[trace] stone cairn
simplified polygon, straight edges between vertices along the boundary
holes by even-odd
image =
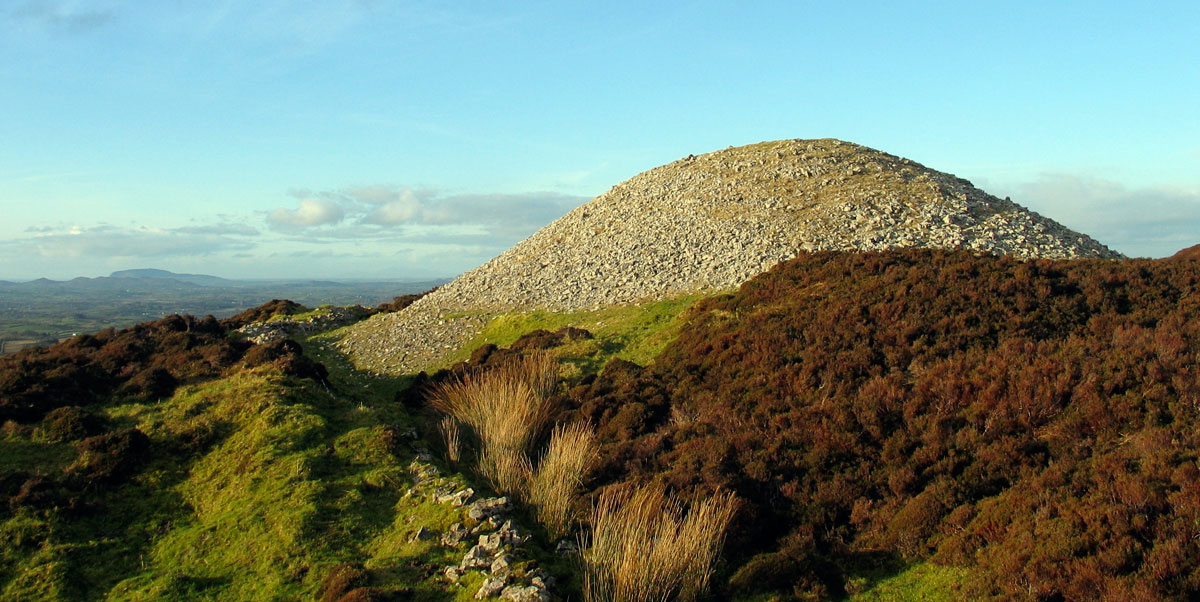
[[[424,495],[423,490],[432,488],[431,498],[433,502],[462,509],[473,527],[469,528],[462,522],[456,522],[441,533],[420,525],[410,535],[410,541],[438,539],[441,545],[457,549],[468,548],[458,564],[445,567],[444,575],[449,582],[457,583],[470,571],[485,572],[485,579],[475,595],[476,599],[498,598],[512,602],[550,602],[554,578],[530,560],[524,548],[532,536],[509,516],[513,506],[507,497],[476,498],[474,490],[468,487],[460,488],[439,479],[440,470],[433,464],[433,458],[427,449],[417,448],[417,453],[409,468],[414,478],[414,486],[405,492],[405,497]],[[564,554],[576,552],[569,546],[561,546],[559,552]]]
[[[802,250],[878,250],[913,247],[962,249],[1027,258],[1117,258],[1121,255],[1090,238],[1014,203],[988,194],[967,181],[879,151],[833,139],[767,142],[684,158],[633,177],[562,217],[483,265],[468,272],[400,312],[377,315],[351,328],[339,345],[361,366],[382,372],[411,373],[426,368],[466,342],[483,327],[486,314],[534,309],[569,312],[733,288]]]

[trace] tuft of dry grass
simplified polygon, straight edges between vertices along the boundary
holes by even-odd
[[[479,452],[476,469],[487,478],[495,490],[525,499],[527,493],[526,489],[531,477],[532,471],[528,455],[522,450],[493,446],[484,446]]]
[[[439,429],[442,435],[447,454],[448,460],[452,463],[457,463],[461,458],[461,433],[458,421],[450,416],[445,416],[439,423]]]
[[[433,390],[429,401],[435,408],[470,428],[478,442],[479,458],[478,470],[500,491],[521,495],[529,477],[529,450],[546,428],[553,410],[549,395],[556,383],[557,364],[553,358],[545,354],[533,354],[486,372],[470,373],[460,379],[439,386]]]
[[[530,476],[527,493],[527,501],[536,507],[539,522],[543,524],[552,538],[557,538],[566,534],[577,517],[576,512],[579,491],[586,473],[592,468],[599,456],[595,433],[588,424],[576,423],[566,426],[558,426],[553,431],[546,451],[541,458],[535,471]]]
[[[660,486],[646,486],[628,490],[609,490],[602,495],[591,516],[591,543],[584,555],[584,599],[590,602],[660,602],[668,600],[693,601],[706,590],[716,559],[737,506],[736,497],[724,491],[695,504],[685,514],[683,505]]]

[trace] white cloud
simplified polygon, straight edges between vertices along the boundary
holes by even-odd
[[[284,229],[292,229],[334,224],[343,220],[345,213],[341,206],[335,202],[325,199],[305,198],[300,201],[300,205],[298,209],[278,208],[270,212],[267,217],[268,222],[277,227]]]
[[[27,238],[4,241],[4,246],[23,255],[31,251],[44,258],[87,258],[91,257],[152,258],[204,255],[230,250],[245,250],[255,247],[253,243],[216,233],[188,232],[183,229],[171,230],[145,227],[133,228],[122,228],[109,225],[99,225],[90,227],[76,226]]]
[[[300,209],[277,209],[268,214],[268,220],[275,229],[293,234],[298,242],[305,240],[324,243],[352,239],[409,240],[420,239],[427,242],[457,243],[468,240],[494,247],[505,247],[531,234],[589,198],[546,192],[511,194],[446,194],[440,191],[385,185],[374,185],[329,191],[295,190],[292,194],[302,199]],[[344,223],[335,229],[327,226]]]
[[[358,187],[345,190],[342,196],[373,204],[381,204],[396,200],[401,196],[406,195],[410,196],[415,194],[412,190],[405,188],[398,188],[393,186],[381,185],[373,185],[369,186]]]
[[[186,234],[207,234],[226,235],[249,236],[256,236],[260,234],[259,230],[246,224],[236,223],[219,223],[207,225],[182,227],[171,230],[174,232]]]
[[[51,27],[58,28],[73,32],[84,32],[93,30],[107,24],[112,18],[113,14],[107,10],[81,10],[76,2],[66,2],[46,0],[29,0],[11,13],[13,17],[39,22]]]
[[[1066,174],[1042,174],[1037,180],[1014,186],[1012,199],[1072,228],[1085,233],[1121,252],[1133,256],[1165,257],[1185,247],[1200,243],[1200,191],[1159,188],[1131,189],[1119,183],[1092,177]]]
[[[359,198],[368,202],[382,203],[368,212],[362,219],[363,223],[383,225],[394,225],[415,223],[419,220],[423,211],[421,204],[417,197],[411,190],[404,189],[396,193],[391,193],[386,196],[391,200],[370,200]],[[369,199],[380,199],[385,197],[378,194],[379,190],[372,190]]]

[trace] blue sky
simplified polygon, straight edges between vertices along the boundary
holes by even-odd
[[[0,278],[98,276],[118,269],[152,267],[233,277],[414,278],[449,276],[479,264],[562,214],[630,176],[689,154],[772,139],[836,137],[907,157],[1024,204],[1131,255],[1161,256],[1200,241],[1200,2],[978,2],[771,2],[437,3],[360,0],[173,2],[6,0],[0,3]]]

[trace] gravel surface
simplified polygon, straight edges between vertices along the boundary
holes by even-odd
[[[528,310],[577,311],[734,287],[803,250],[876,250],[905,247],[961,248],[1025,258],[1122,257],[1098,242],[1007,200],[988,195],[967,181],[879,151],[833,139],[768,142],[689,157],[639,174],[574,210],[483,265],[463,275],[400,312],[375,316],[351,328],[340,345],[363,367],[386,372],[411,372],[428,366],[472,338],[485,324],[484,317],[458,315]]]

